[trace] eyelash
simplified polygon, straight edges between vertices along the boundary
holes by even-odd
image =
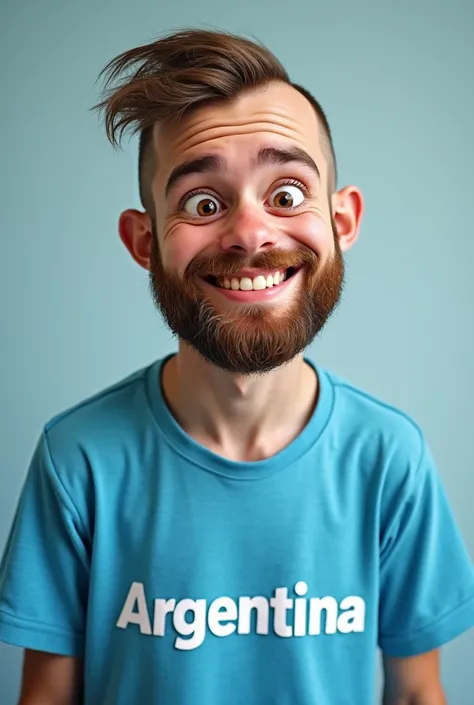
[[[200,194],[213,195],[213,189],[201,187],[185,194],[180,200],[178,204],[178,210],[180,211],[184,210],[184,206],[187,200],[196,195]],[[277,184],[272,191],[272,192],[277,189],[286,185],[290,185],[295,186],[301,189],[307,199],[309,196],[309,190],[307,186],[297,179],[285,179]],[[297,206],[291,207],[293,208],[283,209],[293,212],[305,206],[305,201]],[[216,200],[221,201],[220,197],[215,196]]]

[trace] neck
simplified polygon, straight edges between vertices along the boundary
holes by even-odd
[[[180,343],[178,354],[169,360],[163,371],[163,391],[171,411],[184,430],[198,442],[219,454],[233,460],[242,461],[260,460],[272,456],[296,438],[308,421],[314,409],[317,393],[317,379],[313,369],[305,362],[301,354],[286,365],[260,376],[237,375],[220,369],[202,359],[190,346]]]

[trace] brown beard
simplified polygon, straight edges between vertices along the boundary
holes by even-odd
[[[332,223],[335,247],[334,256],[322,265],[314,252],[303,245],[291,250],[274,249],[257,255],[250,260],[234,253],[226,253],[210,257],[198,256],[192,260],[183,277],[164,269],[160,253],[156,230],[154,226],[151,252],[150,287],[155,302],[172,333],[191,346],[206,360],[224,370],[244,375],[265,373],[289,362],[309,345],[322,329],[339,302],[344,280],[344,264],[334,223]],[[246,267],[283,270],[303,265],[302,281],[291,303],[280,309],[277,305],[239,304],[219,310],[199,285],[200,278],[209,276],[230,277]]]

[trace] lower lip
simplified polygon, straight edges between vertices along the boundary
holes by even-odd
[[[229,300],[250,303],[272,300],[288,289],[288,288],[300,274],[299,270],[288,279],[282,283],[272,287],[261,290],[252,290],[248,291],[227,289],[213,285],[203,279],[202,280],[206,287],[218,292],[223,296]]]

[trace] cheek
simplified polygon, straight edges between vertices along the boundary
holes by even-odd
[[[334,249],[334,241],[331,223],[329,218],[319,213],[307,212],[288,219],[288,223],[284,228],[287,234],[293,239],[304,245],[323,258],[331,254]]]
[[[164,268],[175,271],[178,275],[182,276],[190,262],[209,245],[210,240],[208,228],[201,226],[193,226],[181,223],[169,226],[164,232],[160,247],[163,264]]]

